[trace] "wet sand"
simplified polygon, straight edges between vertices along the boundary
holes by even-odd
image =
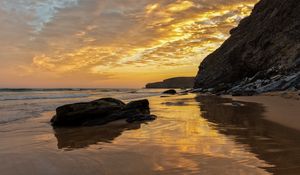
[[[270,93],[262,94],[257,96],[245,97],[233,97],[234,100],[250,102],[259,103],[264,105],[265,109],[265,114],[264,112],[265,119],[269,120],[293,129],[300,130],[300,96],[298,95],[300,92],[272,92],[274,93]]]
[[[127,175],[142,174],[148,175],[165,174],[226,174],[230,175],[239,174],[300,174],[300,147],[299,130],[281,123],[266,119],[270,115],[267,111],[273,110],[268,105],[246,101],[241,99],[237,102],[229,98],[223,98],[214,96],[196,95],[187,95],[162,98],[158,97],[149,97],[152,113],[158,116],[157,120],[152,122],[128,124],[123,121],[114,122],[104,126],[73,128],[63,128],[53,129],[48,122],[54,112],[46,113],[41,117],[0,125],[0,169],[1,175],[56,174],[100,174],[115,175],[123,174]]]

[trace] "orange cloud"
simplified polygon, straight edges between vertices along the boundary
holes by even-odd
[[[26,61],[12,61],[14,65],[18,65],[22,71],[17,70],[15,74],[10,74],[11,78],[21,75],[33,78],[43,74],[46,80],[54,77],[56,82],[65,83],[67,77],[76,81],[81,77],[81,81],[88,84],[87,80],[103,86],[102,82],[115,85],[122,81],[119,86],[141,86],[147,82],[175,76],[192,76],[196,74],[199,63],[205,56],[215,50],[229,35],[229,30],[237,25],[239,21],[250,13],[257,0],[230,0],[222,2],[215,0],[210,1],[200,0],[183,0],[169,1],[163,0],[147,1],[129,1],[125,0],[121,2],[92,0],[81,2],[78,6],[63,10],[54,18],[45,25],[40,33],[30,40],[30,31],[25,27],[18,27],[28,32],[23,32],[24,36],[20,36],[13,41],[21,44],[9,44],[15,47],[9,49],[20,55],[10,55],[5,57],[19,59],[23,53],[27,53]],[[10,38],[1,31],[0,36],[0,45],[7,45]],[[3,23],[5,29],[14,31],[13,24]],[[6,52],[0,48],[0,56]],[[123,82],[124,78],[129,83]]]

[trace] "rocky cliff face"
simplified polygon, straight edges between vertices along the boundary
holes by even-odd
[[[146,88],[192,88],[194,84],[194,77],[174,77],[176,78],[172,78],[161,81],[163,82],[148,83],[146,86]]]
[[[199,68],[194,87],[206,89],[219,87],[222,90],[229,90],[237,86],[243,87],[239,83],[245,84],[243,86],[249,90],[261,89],[262,91],[279,90],[284,90],[282,86],[289,88],[292,86],[299,86],[300,78],[300,0],[261,0],[254,8],[252,14],[240,22],[239,26],[230,31],[231,37],[223,43],[221,47],[204,59]],[[291,81],[290,79],[294,80],[288,85],[286,85],[287,80]],[[268,90],[262,89],[265,86],[269,86]],[[272,83],[275,88],[272,88]],[[277,83],[275,87],[274,83]],[[249,85],[250,83],[253,87]]]

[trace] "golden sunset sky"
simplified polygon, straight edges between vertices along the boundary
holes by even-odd
[[[210,53],[220,46],[225,39],[229,37],[229,30],[237,25],[242,18],[249,15],[254,5],[259,0],[0,0],[0,9],[0,87],[126,87],[142,87],[148,82],[159,81],[166,78],[180,76],[195,76],[198,70],[199,63]]]

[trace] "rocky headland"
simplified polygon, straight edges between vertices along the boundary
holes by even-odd
[[[262,0],[256,4],[250,16],[242,20],[238,26],[230,31],[231,36],[214,52],[205,58],[199,67],[199,71],[195,80],[194,91],[203,92],[209,92],[222,94],[243,95],[251,95],[265,92],[291,90],[300,90],[300,15],[299,11],[300,7],[300,0]]]
[[[176,78],[172,78],[164,80],[161,82],[148,83],[145,87],[148,88],[192,88],[194,86],[195,78],[196,77],[174,77]]]

